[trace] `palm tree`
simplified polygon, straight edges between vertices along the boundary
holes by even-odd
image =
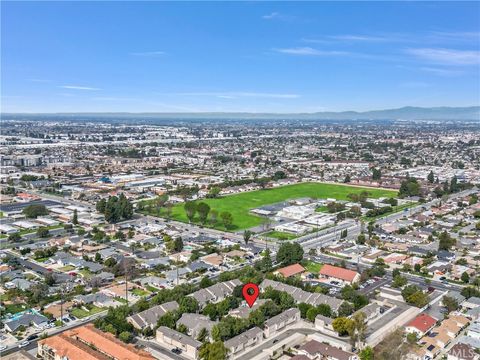
[[[247,245],[251,238],[251,236],[254,234],[249,230],[245,230],[243,234],[243,238],[246,245]]]

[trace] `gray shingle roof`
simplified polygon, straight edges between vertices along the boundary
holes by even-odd
[[[209,302],[214,303],[222,300],[226,297],[232,295],[234,288],[242,284],[240,280],[234,279],[235,280],[227,281],[222,283],[218,283],[204,289],[201,289],[189,295],[195,298],[202,307]]]
[[[246,344],[249,340],[254,338],[258,336],[263,333],[263,330],[258,327],[254,327],[254,328],[248,330],[244,332],[239,335],[232,338],[224,342],[225,347],[228,348],[237,347],[242,344]]]
[[[149,309],[143,311],[139,313],[133,315],[127,318],[128,319],[136,324],[139,328],[143,328],[148,326],[152,327],[156,326],[157,322],[158,322],[159,318],[166,314],[167,312],[177,310],[179,305],[176,301],[172,301],[159,305],[155,306]]]
[[[265,321],[265,323],[264,323],[266,327],[271,327],[277,324],[285,322],[294,317],[301,312],[296,308],[291,308]]]
[[[330,296],[319,293],[311,293],[290,285],[275,281],[266,279],[260,284],[260,288],[263,292],[263,290],[269,287],[271,287],[276,290],[286,292],[290,294],[294,299],[298,303],[306,303],[315,306],[322,304],[328,304],[333,311],[337,312],[339,307],[344,301]]]
[[[157,329],[157,333],[159,333],[169,338],[179,342],[186,345],[189,345],[197,349],[202,345],[202,343],[184,334],[177,331],[164,326],[162,326]]]

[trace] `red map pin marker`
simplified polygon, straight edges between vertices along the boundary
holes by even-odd
[[[257,285],[253,283],[248,283],[243,286],[242,293],[243,296],[250,308],[251,308],[254,304],[259,295],[259,290],[258,285]]]

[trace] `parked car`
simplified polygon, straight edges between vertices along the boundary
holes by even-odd
[[[29,336],[25,339],[27,339],[29,341],[33,340],[39,337],[37,336],[39,335],[33,334]]]
[[[25,341],[21,342],[18,346],[18,348],[21,348],[25,347],[30,344],[30,341]]]
[[[178,348],[173,348],[171,351],[176,354],[178,355],[181,354],[182,350]]]

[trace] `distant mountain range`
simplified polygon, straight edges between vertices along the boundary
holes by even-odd
[[[1,115],[4,120],[10,119],[41,120],[47,119],[58,120],[110,120],[114,119],[119,120],[149,120],[158,119],[205,120],[212,119],[219,120],[223,119],[246,120],[337,120],[447,120],[480,120],[480,106],[462,107],[431,107],[427,108],[411,106],[394,109],[377,110],[361,112],[354,111],[332,112],[300,113],[246,113],[239,112],[235,113],[219,112],[185,113],[67,113],[36,114],[30,113],[5,113]]]

